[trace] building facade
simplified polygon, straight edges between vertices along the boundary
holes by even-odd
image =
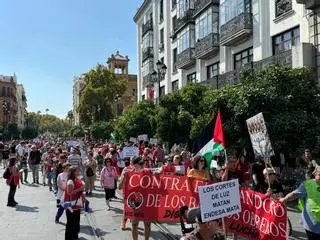
[[[79,125],[80,123],[80,115],[77,110],[79,106],[80,102],[80,95],[83,89],[85,88],[86,84],[86,83],[83,77],[74,77],[73,84],[73,120],[75,125]]]
[[[216,88],[222,87],[226,84],[237,84],[240,71],[245,68],[252,68],[259,69],[278,62],[286,63],[294,67],[306,66],[316,68],[315,43],[311,35],[312,25],[316,24],[310,20],[312,14],[302,2],[307,2],[302,0],[276,0],[272,1],[258,0],[145,0],[138,10],[134,18],[137,30],[138,90],[138,100],[151,99],[177,90],[191,82],[199,82],[211,85]],[[160,88],[156,87],[151,77],[153,72],[156,68],[155,63],[159,60],[167,66],[165,78],[160,82]]]
[[[124,109],[129,107],[133,105],[137,100],[137,75],[133,74],[129,74],[129,60],[128,56],[123,56],[117,51],[115,55],[113,54],[109,57],[107,61],[108,67],[111,71],[112,72],[116,74],[117,79],[125,78],[128,82],[126,90],[122,97],[119,96],[116,100],[115,98],[115,102],[113,105],[113,114],[117,119],[117,117],[122,115]]]
[[[27,100],[25,92],[25,90],[22,84],[17,84],[16,92],[17,100],[17,121],[18,127],[19,129],[23,129],[26,125],[26,118]]]
[[[7,128],[8,123],[17,123],[18,119],[18,111],[17,90],[17,79],[16,75],[10,76],[6,76],[0,75],[0,101],[2,105],[1,109],[0,110],[0,120],[3,127],[3,128]]]

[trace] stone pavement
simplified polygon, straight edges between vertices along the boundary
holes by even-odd
[[[63,240],[65,227],[64,224],[66,222],[65,215],[61,218],[61,224],[55,224],[54,221],[56,210],[55,198],[52,192],[49,192],[48,188],[41,185],[31,185],[33,184],[21,185],[21,189],[17,189],[16,200],[20,204],[15,208],[10,208],[6,206],[7,200],[7,196],[9,189],[2,177],[3,171],[1,168],[0,173],[0,228],[1,238],[8,240]],[[79,236],[81,240],[112,239],[127,240],[131,239],[130,222],[128,221],[126,231],[121,231],[119,227],[122,215],[123,204],[121,200],[115,200],[111,202],[112,210],[107,212],[104,197],[104,192],[101,188],[97,186],[92,197],[87,197],[94,211],[90,214],[86,213],[81,214],[81,231]],[[165,224],[167,223],[153,223],[151,236],[150,240],[181,239],[181,234],[180,225],[176,223]],[[299,223],[300,213],[290,210],[289,217],[292,223],[293,229],[293,236],[289,239],[298,240],[303,240],[307,239],[303,229]],[[140,239],[143,239],[143,224],[140,222]],[[31,178],[31,174],[29,172],[29,182]],[[118,191],[117,195],[122,196]]]

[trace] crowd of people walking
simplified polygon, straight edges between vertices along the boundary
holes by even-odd
[[[101,187],[105,193],[106,211],[112,210],[112,199],[118,198],[116,189],[123,190],[127,172],[159,173],[171,175],[183,175],[193,178],[209,181],[224,181],[238,178],[240,184],[277,199],[284,203],[297,199],[301,199],[302,221],[309,239],[320,239],[320,168],[317,163],[312,157],[310,149],[306,149],[298,181],[295,185],[297,189],[290,193],[286,192],[279,180],[280,174],[280,168],[274,167],[259,159],[253,163],[249,162],[244,154],[228,156],[228,161],[213,169],[208,167],[208,162],[202,155],[194,155],[178,146],[173,149],[166,155],[161,143],[150,145],[145,141],[134,145],[139,149],[139,156],[129,158],[123,156],[123,145],[106,142],[88,142],[76,145],[65,141],[56,141],[50,140],[39,142],[27,141],[4,143],[0,143],[0,156],[5,171],[3,175],[9,188],[7,207],[14,207],[18,204],[15,198],[15,193],[20,184],[27,184],[29,169],[32,176],[32,184],[41,184],[48,187],[48,191],[55,193],[57,205],[57,211],[54,220],[57,224],[65,211],[67,220],[65,235],[66,240],[78,239],[80,228],[80,218],[81,210],[90,211],[88,200],[97,187]],[[208,232],[204,233],[202,228],[196,228],[191,234],[183,239],[208,239]],[[132,239],[138,239],[138,229],[139,221],[132,220]],[[151,221],[144,221],[144,238],[149,239],[151,228]],[[123,216],[120,226],[121,230],[126,230],[127,219]],[[223,162],[216,155],[215,159],[219,163]],[[101,186],[94,186],[97,179]]]

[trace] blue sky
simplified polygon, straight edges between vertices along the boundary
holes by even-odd
[[[51,109],[49,113],[64,117],[68,111],[72,109],[72,86],[73,76],[78,75],[85,72],[99,63],[105,63],[107,57],[118,50],[124,55],[128,55],[130,60],[129,73],[136,73],[136,28],[133,17],[143,0],[10,0],[0,2],[0,75],[11,75],[16,72],[18,82],[24,85],[28,101],[28,111],[38,111],[45,112],[46,108]]]

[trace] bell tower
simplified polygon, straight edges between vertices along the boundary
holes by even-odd
[[[107,63],[108,65],[108,67],[113,73],[118,74],[124,75],[128,75],[128,64],[130,60],[129,60],[128,56],[123,56],[119,54],[119,51],[117,51],[115,55],[113,53],[110,58],[109,56]]]

